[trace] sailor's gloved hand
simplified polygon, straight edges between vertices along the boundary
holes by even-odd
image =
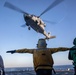
[[[13,51],[8,51],[5,53],[11,53],[12,54],[16,52],[16,50],[11,50]]]

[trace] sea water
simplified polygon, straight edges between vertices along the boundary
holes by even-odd
[[[5,68],[5,71],[6,75],[36,75],[34,71],[34,68],[32,67],[17,67],[13,68]],[[73,75],[74,73],[73,66],[71,65],[62,65],[60,66],[54,66],[54,68],[57,72],[57,75]],[[53,75],[54,75],[54,74],[53,73]]]

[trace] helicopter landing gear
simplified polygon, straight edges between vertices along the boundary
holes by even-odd
[[[28,30],[30,30],[30,27],[28,23],[25,24],[28,26]]]
[[[31,29],[29,25],[28,28],[29,31]]]
[[[26,23],[27,26],[30,26],[28,25],[30,24]]]

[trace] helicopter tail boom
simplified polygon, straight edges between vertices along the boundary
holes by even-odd
[[[56,36],[48,36],[50,37],[45,37],[45,39],[48,39],[46,40],[56,38]]]
[[[55,36],[51,36],[49,32],[48,35],[44,30],[44,35],[46,36],[45,39],[52,39],[57,37]]]

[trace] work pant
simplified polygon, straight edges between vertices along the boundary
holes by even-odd
[[[76,75],[76,65],[74,68],[74,73],[75,71],[74,75]]]
[[[39,69],[36,71],[36,75],[52,75],[52,70],[48,69]]]

